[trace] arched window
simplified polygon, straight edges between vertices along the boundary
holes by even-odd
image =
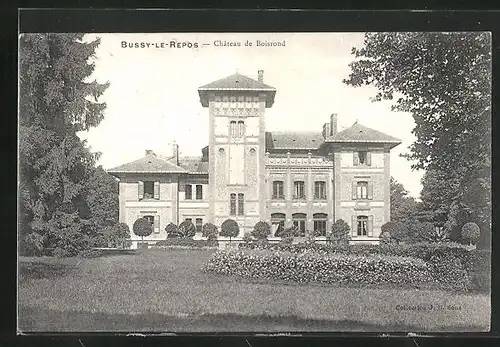
[[[327,224],[327,214],[323,213],[317,213],[313,215],[314,229],[314,231],[318,233],[319,236],[326,236]]]
[[[357,235],[360,236],[367,236],[368,234],[368,217],[366,216],[357,216]]]
[[[230,121],[230,136],[237,136],[237,125],[236,121]]]
[[[305,236],[306,226],[306,214],[302,213],[294,213],[292,216],[293,225],[298,229],[300,237],[301,236]]]
[[[243,137],[244,135],[244,121],[240,120],[239,122],[238,120],[238,137]]]
[[[275,213],[271,214],[271,223],[275,229],[274,234],[275,236],[276,234],[277,233],[283,231],[285,224],[286,217],[284,213]]]

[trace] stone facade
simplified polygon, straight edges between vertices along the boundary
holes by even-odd
[[[337,132],[337,115],[332,115],[319,133],[289,133],[265,132],[265,109],[273,106],[276,90],[263,83],[263,73],[259,71],[259,81],[237,74],[199,88],[201,104],[208,109],[209,125],[209,142],[201,158],[161,158],[149,150],[145,157],[108,171],[120,179],[120,220],[131,227],[138,217],[145,216],[153,223],[155,232],[147,239],[152,242],[166,238],[165,226],[171,222],[177,224],[190,218],[200,232],[203,223],[211,222],[219,226],[228,218],[236,220],[240,226],[240,235],[250,231],[257,221],[266,221],[273,225],[273,233],[278,228],[296,225],[304,234],[306,230],[315,230],[324,235],[336,220],[343,219],[351,226],[352,242],[378,243],[381,225],[390,220],[390,150],[401,142],[395,138],[356,123],[342,132]]]

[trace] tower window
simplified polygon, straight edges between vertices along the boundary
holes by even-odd
[[[243,137],[244,135],[244,121],[238,121],[238,137]]]
[[[244,215],[244,195],[243,193],[239,193],[238,196],[238,215]]]

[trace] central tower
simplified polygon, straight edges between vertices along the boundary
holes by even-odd
[[[266,196],[265,167],[265,109],[273,106],[276,89],[263,83],[263,72],[261,69],[258,73],[258,81],[237,73],[206,85],[198,89],[201,105],[209,109],[209,220],[216,225],[221,225],[223,221],[229,218],[236,220],[240,227],[240,233],[250,231],[257,221],[266,219],[265,203],[259,198]]]

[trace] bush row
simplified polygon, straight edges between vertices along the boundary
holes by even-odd
[[[290,252],[295,254],[314,253],[324,255],[333,255],[338,254],[362,256],[389,256],[406,257],[423,260],[430,266],[435,277],[439,281],[445,286],[449,286],[453,288],[468,288],[471,284],[476,291],[490,290],[490,276],[491,252],[487,250],[474,250],[470,251],[463,247],[451,247],[445,244],[428,243],[406,244],[385,244],[377,245],[361,244],[347,245],[311,244],[302,243],[296,244],[251,242],[239,244],[240,249],[269,250]]]
[[[418,286],[422,284],[436,282],[435,278],[432,273],[432,267],[422,260],[402,257],[380,256],[363,256],[340,254],[325,255],[310,253],[297,254],[293,253],[262,250],[253,251],[247,250],[239,250],[235,251],[219,251],[214,254],[205,267],[205,271],[227,275],[234,275],[249,278],[287,280],[297,282],[313,282],[353,284],[405,284],[413,286]]]
[[[193,238],[185,237],[182,238],[168,238],[164,240],[159,241],[154,245],[165,247],[182,247],[197,248],[214,247],[218,247],[218,240],[203,240],[205,239],[195,240]]]

